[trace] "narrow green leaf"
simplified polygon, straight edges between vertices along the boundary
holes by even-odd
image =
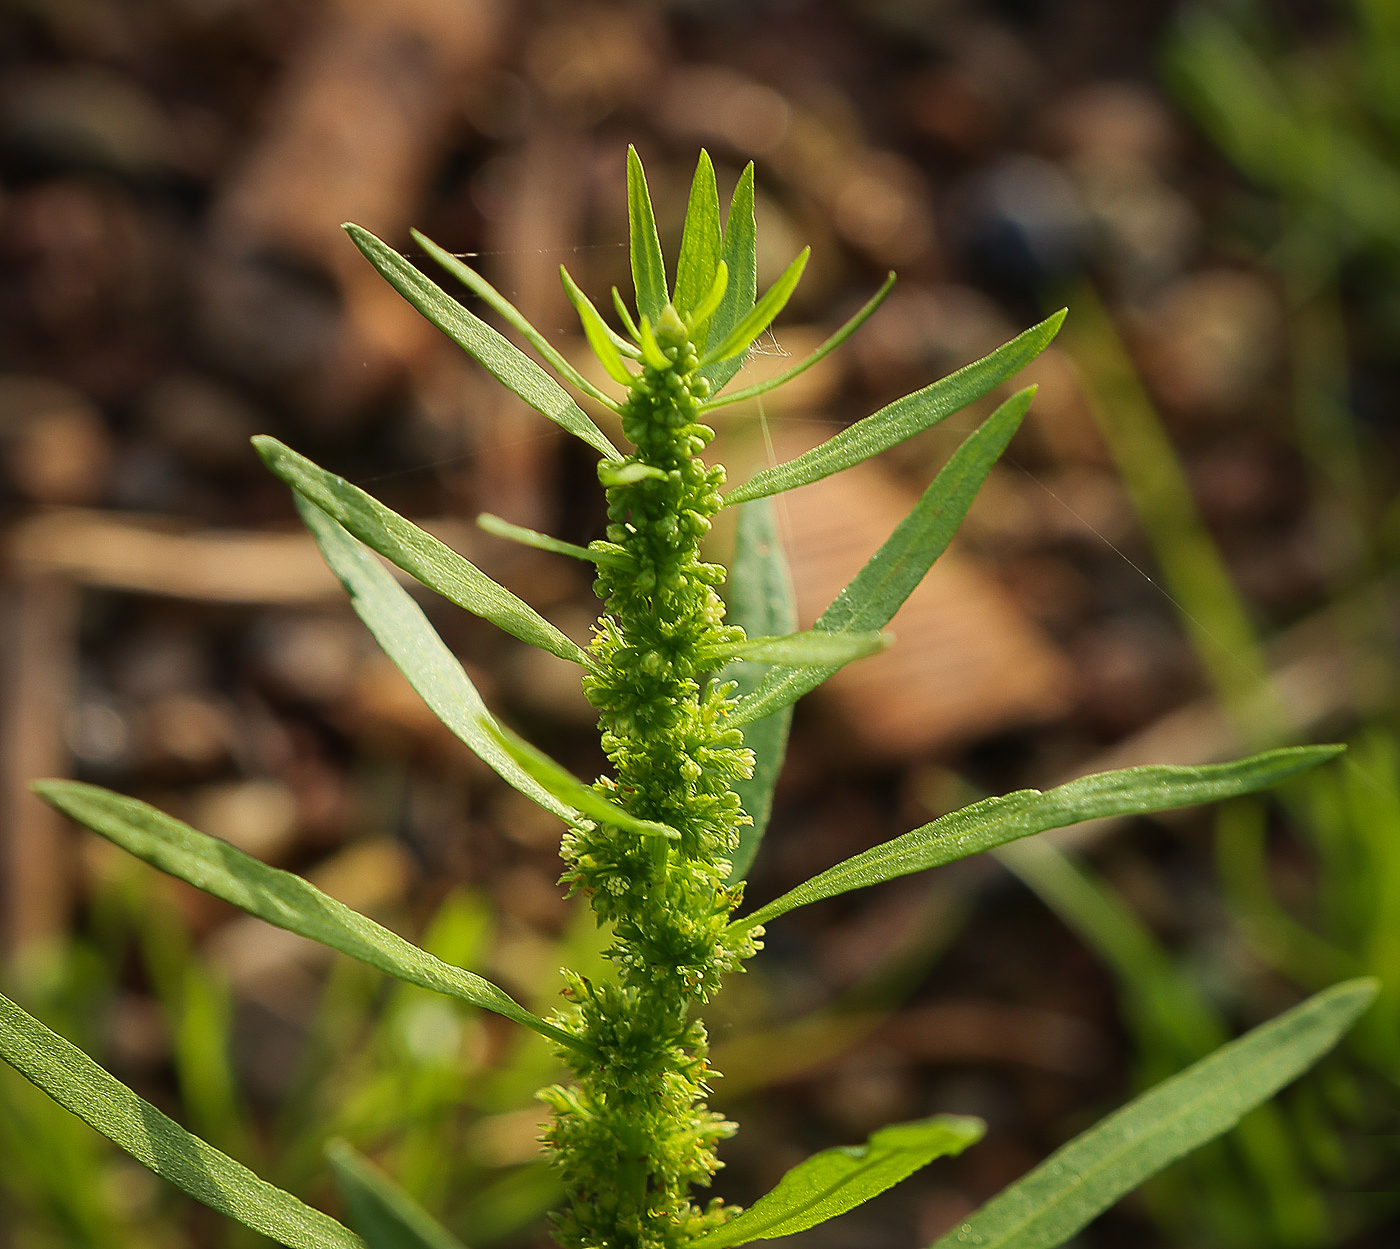
[[[695,327],[706,326],[722,302],[728,287],[728,265],[721,259],[717,264],[713,282],[708,292],[688,316],[690,326]]]
[[[461,1243],[429,1215],[403,1190],[344,1141],[332,1141],[326,1151],[345,1205],[348,1220],[363,1238],[368,1249],[463,1249]]]
[[[535,782],[509,757],[489,731],[494,722],[472,681],[433,628],[422,611],[386,568],[342,527],[313,504],[298,496],[297,507],[328,565],[349,594],[352,607],[383,650],[438,719],[508,783],[546,809],[566,820],[575,814]]]
[[[606,487],[631,484],[644,480],[666,480],[666,471],[654,466],[634,461],[619,465],[605,462],[598,465],[597,474],[601,483]]]
[[[614,307],[624,328],[634,341],[629,345],[631,349],[628,354],[637,359],[640,354],[640,348],[635,344],[640,338],[640,330],[629,311],[623,298],[617,287],[613,285],[611,292]]]
[[[665,371],[669,366],[670,362],[662,350],[656,337],[651,320],[644,313],[639,319],[639,340],[643,361],[655,369]]]
[[[838,633],[879,630],[887,625],[948,545],[994,465],[1018,429],[1034,394],[1030,387],[1007,400],[958,448],[905,519],[816,622],[815,631]],[[770,671],[756,690],[742,698],[731,719],[742,727],[792,703],[828,678],[837,668],[777,668]]]
[[[929,1119],[887,1126],[873,1133],[864,1146],[830,1148],[812,1156],[788,1171],[774,1188],[743,1213],[691,1243],[695,1249],[724,1249],[758,1240],[792,1235],[836,1217],[875,1197],[939,1157],[956,1155],[982,1138],[986,1124],[975,1118],[941,1115]]]
[[[869,319],[884,300],[896,280],[892,270],[880,288],[863,307],[802,361],[779,374],[763,381],[708,401],[703,407],[706,411],[755,398],[778,388],[818,363],[842,344]]]
[[[252,442],[269,469],[301,495],[378,553],[460,607],[497,625],[509,634],[561,658],[587,665],[588,659],[584,651],[510,591],[505,589],[449,547],[348,482],[330,473],[273,438],[259,434]]]
[[[477,518],[477,525],[487,532],[525,546],[593,563],[604,563],[619,558],[613,551],[576,545],[529,528],[516,525],[490,513],[482,513]]]
[[[718,193],[714,168],[708,153],[702,149],[692,183],[678,260],[673,302],[678,312],[695,324],[694,313],[711,290],[721,255],[722,244]]]
[[[1147,766],[1089,775],[1048,791],[1029,789],[980,801],[846,860],[736,922],[737,927],[750,928],[806,904],[945,864],[1039,832],[1098,818],[1143,814],[1225,799],[1267,788],[1338,755],[1341,746],[1311,746],[1278,749],[1229,763],[1191,767]]]
[[[363,1241],[337,1221],[256,1176],[253,1172],[182,1128],[111,1075],[80,1050],[44,1026],[8,998],[0,994],[0,1055],[36,1086],[155,1173],[200,1202],[291,1249],[368,1249]]]
[[[639,315],[648,317],[654,324],[669,300],[662,254],[652,205],[641,161],[634,147],[629,145],[627,161],[628,210],[631,265]]]
[[[727,580],[727,619],[754,636],[790,632],[798,625],[795,597],[778,529],[776,510],[771,499],[761,499],[739,507],[734,559]],[[783,765],[792,716],[791,704],[747,726],[744,733],[745,745],[755,752],[754,775],[735,785],[743,809],[753,822],[740,828],[740,842],[732,856],[731,876],[737,880],[747,876],[770,819],[775,787]],[[736,681],[741,697],[757,687],[763,670],[753,665],[735,664],[720,674],[720,679]]]
[[[558,383],[494,329],[468,311],[393,249],[359,226],[347,223],[344,227],[365,257],[414,307],[527,404],[609,458],[619,458],[619,452]]]
[[[787,635],[751,637],[739,642],[719,645],[701,653],[701,661],[717,662],[735,659],[758,663],[835,669],[888,648],[893,641],[892,635],[877,631],[846,631],[838,633],[816,629]]]
[[[724,339],[754,306],[756,295],[756,229],[754,207],[754,165],[750,162],[743,171],[732,197],[724,233],[722,258],[727,265],[728,281],[724,297],[711,319],[704,345]],[[741,354],[706,366],[699,371],[710,382],[712,393],[718,393],[743,364]]]
[[[139,801],[88,784],[49,780],[34,782],[31,789],[51,806],[147,863],[265,921],[344,953],[399,979],[501,1014],[555,1041],[588,1052],[581,1040],[527,1011],[496,986],[473,973],[445,963],[387,929],[323,893],[302,878],[274,868]]]
[[[799,282],[810,255],[810,247],[805,247],[757,303],[717,345],[706,350],[700,367],[741,355],[769,326],[787,303]]]
[[[624,386],[629,387],[634,379],[624,364],[621,356],[610,335],[609,330],[596,308],[574,281],[565,267],[560,265],[560,276],[567,296],[577,312],[589,345],[609,376]]]
[[[1165,1166],[1236,1125],[1243,1116],[1297,1077],[1331,1049],[1374,999],[1378,988],[1374,980],[1355,980],[1336,985],[1252,1031],[1159,1085],[1080,1135],[938,1240],[931,1249],[976,1246],[980,1249],[1052,1249],[1065,1243],[1097,1215]]]
[[[548,756],[503,726],[493,725],[492,731],[498,741],[514,760],[546,790],[587,818],[647,836],[660,836],[673,840],[679,840],[679,833],[666,824],[634,816],[601,795]]]
[[[1050,343],[1066,315],[1063,310],[1030,329],[986,357],[858,421],[819,446],[783,464],[765,469],[724,496],[726,505],[781,492],[814,482],[877,454],[934,425],[983,396],[1025,366]]]
[[[417,244],[446,271],[459,280],[521,334],[550,366],[579,390],[605,406],[617,411],[618,403],[581,374],[558,351],[494,286],[472,268],[416,230],[411,230],[410,234]]]

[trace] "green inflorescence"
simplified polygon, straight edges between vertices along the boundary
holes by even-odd
[[[624,432],[636,450],[620,462],[603,460],[598,468],[609,501],[606,540],[592,544],[600,566],[595,588],[605,607],[593,639],[584,692],[600,713],[602,743],[615,775],[595,782],[597,792],[633,815],[673,828],[679,837],[641,836],[604,823],[577,820],[562,839],[567,885],[589,897],[599,920],[612,926],[611,956],[619,982],[600,987],[568,974],[568,1021],[602,1056],[594,1063],[571,1054],[577,1084],[541,1094],[556,1115],[545,1139],[570,1191],[570,1206],[558,1219],[557,1237],[565,1246],[681,1246],[727,1215],[718,1201],[701,1211],[689,1200],[690,1185],[707,1183],[718,1165],[715,1146],[736,1127],[704,1105],[709,1068],[705,1029],[689,1010],[715,993],[723,976],[756,950],[755,932],[727,933],[742,887],[727,883],[743,813],[733,786],[752,772],[753,756],[727,718],[734,701],[734,683],[707,681],[715,649],[743,640],[744,630],[724,623],[723,567],[701,560],[699,544],[720,506],[724,472],[699,458],[714,432],[698,419],[710,389],[690,326],[668,302],[654,330],[643,317],[638,332],[646,353],[621,412]]]

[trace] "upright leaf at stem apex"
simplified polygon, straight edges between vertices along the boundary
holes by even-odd
[[[627,162],[628,211],[631,266],[639,314],[656,323],[669,300],[663,260],[653,208],[643,168],[635,147],[629,146]]]

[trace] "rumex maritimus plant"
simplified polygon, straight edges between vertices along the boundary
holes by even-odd
[[[586,898],[611,935],[612,980],[596,983],[566,970],[564,1008],[544,1020],[474,973],[445,963],[314,889],[141,803],[82,783],[38,782],[45,800],[144,860],[258,916],[412,982],[513,1019],[555,1041],[574,1079],[540,1094],[554,1113],[543,1139],[569,1194],[554,1231],[567,1249],[717,1249],[801,1231],[849,1209],[983,1134],[979,1121],[948,1115],[882,1128],[863,1147],[829,1149],[798,1165],[748,1211],[692,1199],[718,1167],[717,1146],[735,1127],[707,1106],[711,1071],[700,1010],[724,977],[759,950],[763,926],[798,907],[1084,819],[1157,810],[1254,791],[1331,757],[1334,747],[1285,748],[1222,766],[1140,768],[985,800],[868,850],[739,918],[743,876],[763,835],[792,703],[842,665],[885,645],[884,626],[941,553],[1030,406],[1030,389],[1009,397],[970,434],[893,534],[808,632],[795,633],[767,497],[835,473],[927,428],[992,391],[1049,344],[1064,314],[1053,316],[980,361],[865,418],[810,451],[727,490],[723,469],[704,464],[708,410],[759,396],[823,358],[874,312],[890,283],[809,358],[767,382],[725,393],[748,348],[782,310],[807,262],[804,250],[761,298],[756,296],[752,166],[740,178],[723,230],[714,170],[703,153],[695,176],[673,283],[669,285],[641,163],[629,152],[628,197],[635,312],[613,291],[619,334],[564,272],[589,345],[624,397],[612,396],[579,373],[473,270],[420,236],[425,252],[512,325],[561,379],[618,414],[632,450],[623,455],[551,375],[366,230],[348,226],[356,246],[406,298],[524,401],[596,449],[609,508],[606,535],[582,547],[488,518],[492,531],[593,564],[604,611],[586,650],[459,555],[361,491],[268,437],[255,440],[267,465],[293,488],[301,515],[364,622],[436,715],[508,782],[565,821],[563,882]],[[1373,996],[1369,981],[1332,988],[1165,1082],[1061,1150],[938,1242],[1027,1247],[1057,1245],[1152,1172],[1228,1127],[1325,1053]],[[172,1122],[12,1003],[0,997],[0,1054],[56,1099],[184,1191],[288,1246],[446,1247],[456,1242],[376,1171],[342,1146],[330,1152],[355,1232],[270,1185]],[[580,666],[613,772],[587,785],[499,724],[417,607],[371,552],[512,635]],[[701,558],[700,542],[720,508],[742,505],[726,616],[722,566]]]

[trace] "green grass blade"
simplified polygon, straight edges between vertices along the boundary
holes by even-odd
[[[788,1171],[773,1189],[742,1214],[692,1242],[693,1249],[720,1249],[797,1233],[842,1214],[875,1197],[939,1157],[956,1155],[982,1138],[986,1127],[980,1119],[942,1115],[923,1120],[887,1126],[873,1133],[864,1146],[831,1148],[812,1156]]]
[[[756,231],[754,208],[754,165],[750,163],[743,172],[733,193],[723,238],[723,256],[728,269],[728,282],[724,296],[710,322],[706,343],[721,341],[754,306],[757,290]],[[699,371],[711,383],[712,393],[718,393],[742,366],[743,354],[707,365]]]
[[[814,630],[835,633],[874,631],[887,625],[951,541],[987,476],[1019,428],[1034,394],[1032,387],[1011,397],[965,440],[889,538],[818,619]],[[757,688],[741,700],[731,719],[740,726],[753,723],[792,703],[832,675],[836,667],[819,668],[778,668],[770,671]]]
[[[716,398],[703,405],[706,411],[755,398],[778,388],[809,369],[839,347],[869,319],[882,303],[894,284],[896,275],[891,271],[879,289],[863,307],[803,360],[779,374],[766,380]]]
[[[1147,813],[1220,800],[1261,790],[1337,756],[1341,746],[1311,746],[1278,749],[1229,763],[1191,767],[1147,766],[1090,775],[1047,791],[1028,789],[982,800],[842,862],[736,922],[742,929],[762,924],[797,907],[967,857],[1033,834],[1093,819]]]
[[[330,569],[342,583],[350,597],[352,607],[383,650],[438,719],[508,783],[546,809],[566,820],[574,815],[520,768],[489,731],[495,722],[466,672],[432,627],[420,608],[375,556],[353,538],[340,524],[298,495],[297,507]]]
[[[44,1026],[9,999],[0,994],[0,1055],[54,1101],[101,1133],[149,1169],[205,1205],[292,1249],[367,1249],[364,1242],[337,1221],[256,1176],[253,1172],[179,1126],[111,1075],[80,1050]]]
[[[654,325],[669,301],[663,259],[652,205],[641,161],[634,147],[629,145],[627,163],[628,212],[631,266],[639,316],[646,316]]]
[[[986,357],[862,419],[815,448],[783,464],[765,469],[724,496],[729,505],[781,492],[814,482],[877,454],[934,425],[980,398],[1020,370],[1049,344],[1066,316],[1063,310],[1015,338]]]
[[[793,631],[798,624],[795,597],[778,529],[776,510],[771,500],[763,499],[739,507],[734,558],[727,582],[727,619],[754,636]],[[740,828],[740,842],[732,856],[731,878],[742,879],[751,866],[770,819],[775,788],[784,762],[793,709],[791,704],[749,725],[744,731],[745,745],[755,752],[754,775],[734,785],[744,810],[753,822]],[[750,693],[761,682],[763,669],[739,663],[726,669],[720,677],[737,681],[740,696]]]
[[[710,292],[721,257],[722,243],[718,193],[714,168],[708,153],[702,149],[692,183],[679,253],[673,303],[682,318],[694,312]]]
[[[56,809],[149,864],[267,922],[349,955],[394,977],[498,1013],[558,1042],[582,1049],[580,1040],[524,1009],[499,988],[471,972],[446,964],[394,933],[325,894],[300,877],[272,867],[137,800],[80,782],[48,780],[32,783],[34,792]]]
[[[806,247],[794,259],[758,302],[716,346],[707,349],[701,366],[742,355],[747,349],[769,326],[786,305],[799,282],[810,255],[810,247]]]
[[[492,725],[492,731],[496,739],[515,761],[546,790],[587,818],[646,836],[660,836],[672,840],[679,840],[679,833],[666,824],[636,817],[602,796],[597,791],[574,776],[554,760],[515,734],[498,725]]]
[[[1222,1048],[1133,1101],[1069,1143],[938,1240],[932,1249],[976,1246],[980,1249],[1052,1249],[1065,1243],[1097,1215],[1167,1165],[1234,1126],[1247,1113],[1292,1081],[1334,1046],[1377,995],[1374,980],[1354,980],[1334,986]]]
[[[607,458],[619,458],[619,452],[558,383],[488,324],[476,317],[394,250],[360,226],[347,224],[344,229],[373,266],[421,313],[523,401],[573,435],[588,443]]]
[[[728,643],[700,653],[701,660],[712,662],[735,659],[758,663],[833,669],[884,650],[894,641],[892,635],[876,631],[846,632],[836,633],[816,629],[787,635],[751,637],[741,642]]]
[[[437,539],[342,478],[333,475],[270,436],[260,435],[253,439],[254,446],[270,470],[304,498],[335,520],[362,542],[430,588],[471,613],[488,620],[515,637],[566,660],[587,665],[586,653],[525,603]]]
[[[345,1205],[348,1219],[362,1237],[368,1249],[463,1249],[461,1243],[431,1217],[403,1190],[344,1141],[332,1141],[326,1151]]]
[[[427,255],[481,299],[518,332],[555,371],[579,390],[605,406],[617,410],[617,402],[579,373],[525,317],[521,312],[475,270],[416,230],[411,230],[411,236]],[[597,435],[607,443],[606,448],[589,438],[590,444],[610,458],[620,458],[619,454],[599,430]]]
[[[1139,1084],[1150,1084],[1205,1056],[1229,1039],[1228,1027],[1187,970],[1176,963],[1165,948],[1119,894],[1044,838],[1033,838],[999,847],[992,853],[1066,923],[1113,972],[1118,982],[1122,1015],[1135,1044]],[[1234,1218],[1232,1211],[1245,1206],[1259,1239],[1320,1245],[1327,1241],[1330,1221],[1325,1200],[1312,1178],[1292,1124],[1277,1105],[1265,1104],[1247,1116],[1233,1132],[1229,1145],[1248,1179],[1243,1183],[1231,1156],[1209,1148],[1194,1157],[1181,1190],[1156,1194],[1153,1204],[1158,1208],[1190,1191],[1207,1227]]]

